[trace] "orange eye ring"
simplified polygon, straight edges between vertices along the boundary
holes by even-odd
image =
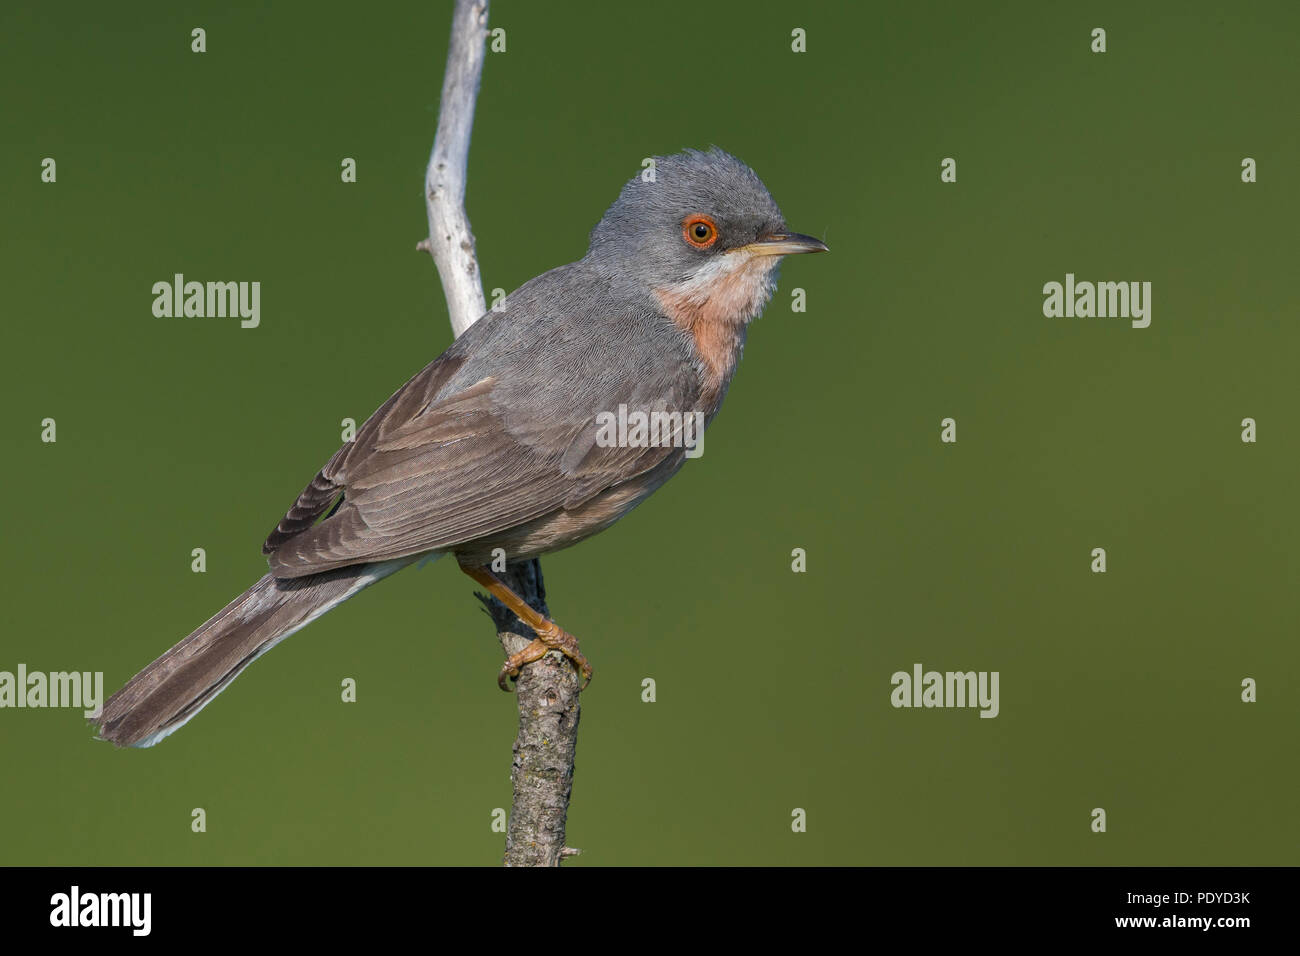
[[[713,245],[719,237],[719,232],[716,222],[709,216],[702,214],[693,214],[683,219],[683,238],[691,247],[699,249],[706,249]]]

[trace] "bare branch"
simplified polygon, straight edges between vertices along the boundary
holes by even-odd
[[[454,335],[459,336],[487,310],[476,257],[475,242],[464,207],[468,153],[486,47],[489,0],[456,0],[435,141],[426,174],[425,189],[430,237],[418,246],[430,252],[441,276]]]
[[[571,662],[554,652],[523,668],[515,688],[521,722],[513,750],[512,772],[513,800],[507,828],[505,866],[559,866],[563,859],[581,852],[565,847],[566,823],[574,772],[580,705],[580,677]],[[499,577],[537,610],[549,617],[540,562],[533,560],[510,565]],[[498,600],[480,594],[499,631],[498,636],[507,654],[523,649],[533,638],[531,631]]]
[[[431,253],[442,279],[453,330],[458,337],[486,312],[474,240],[464,206],[469,145],[486,44],[489,0],[456,0],[436,137],[426,175],[426,196],[430,234],[416,248]],[[522,670],[516,689],[520,726],[513,750],[512,772],[513,798],[507,833],[505,865],[558,866],[561,860],[581,852],[565,846],[565,829],[573,776],[580,711],[578,674],[568,660],[554,651]],[[508,565],[501,579],[536,610],[549,617],[540,563],[533,560]],[[508,656],[526,646],[533,636],[527,627],[496,599],[480,595],[495,623],[502,648]]]

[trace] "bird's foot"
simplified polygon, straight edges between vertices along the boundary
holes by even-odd
[[[508,691],[508,678],[518,678],[521,667],[538,660],[551,650],[556,650],[572,661],[584,678],[582,690],[589,684],[593,674],[592,667],[580,650],[577,639],[531,607],[487,567],[461,563],[461,570],[483,586],[535,632],[537,638],[520,651],[508,657],[498,674],[498,684],[502,690]]]
[[[571,661],[584,678],[581,689],[585,689],[589,684],[593,675],[593,668],[581,652],[577,639],[550,620],[542,619],[539,624],[530,624],[538,636],[529,645],[506,659],[498,675],[498,686],[505,691],[509,692],[508,679],[519,677],[521,667],[538,660],[551,650],[557,650]]]

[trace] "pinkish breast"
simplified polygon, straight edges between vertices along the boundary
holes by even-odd
[[[701,400],[710,416],[716,409],[739,360],[748,323],[759,314],[770,298],[774,287],[774,270],[779,259],[738,250],[718,256],[685,282],[655,290],[665,314],[692,337],[701,369],[704,388]]]

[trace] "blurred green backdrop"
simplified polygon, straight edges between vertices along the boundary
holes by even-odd
[[[1085,12],[1041,4],[497,3],[491,24],[507,29],[507,52],[488,55],[470,159],[469,204],[487,287],[511,288],[584,252],[587,233],[644,156],[718,143],[756,168],[796,229],[825,237],[832,254],[789,262],[701,458],[611,532],[543,561],[552,609],[598,668],[585,696],[569,840],[590,864],[1297,864],[1296,397],[1297,29],[1296,4],[1090,4]],[[435,124],[451,4],[412,5],[404,12],[350,4],[63,4],[0,12],[4,219],[3,524],[0,670],[103,670],[107,694],[265,572],[259,543],[339,440],[341,418],[362,419],[452,338],[435,269],[414,247],[426,230],[421,182]],[[515,704],[493,685],[500,652],[467,580],[447,561],[385,581],[266,656],[180,734],[145,752],[94,743],[77,710],[0,710],[0,862],[31,864],[495,864],[503,847],[490,813],[507,805]],[[890,675],[919,661],[928,669],[1000,671],[1002,712],[892,709]],[[1070,271],[1082,279],[1152,281],[1153,323],[1043,317],[1041,287]],[[153,317],[151,285],[178,272],[198,280],[261,280],[262,323]],[[1259,681],[1259,703],[1240,702],[1243,677]],[[358,703],[339,702],[342,678],[358,680]],[[939,421],[951,415],[960,441],[942,445]],[[340,183],[342,158],[357,159],[358,183]],[[1108,573],[1090,573],[1092,548],[1107,549]],[[208,833],[190,832],[191,808],[207,810]],[[1092,808],[1107,809],[1108,833],[1090,832]],[[940,183],[942,158],[957,159],[958,182]],[[1239,440],[1245,416],[1258,420],[1258,444]],[[1245,156],[1258,160],[1258,183],[1240,182]],[[39,441],[44,417],[57,419],[57,444]],[[57,183],[40,182],[42,158],[57,159]],[[807,289],[807,313],[790,312],[792,288]],[[191,53],[191,28],[207,30],[207,53]],[[207,549],[207,573],[190,572],[193,547]],[[1090,53],[1090,30],[1101,26],[1109,51]],[[807,573],[791,573],[794,547],[808,550]],[[642,678],[657,680],[658,702],[641,702]],[[792,809],[807,810],[807,833],[791,832]],[[807,30],[807,53],[791,52],[793,28]]]

